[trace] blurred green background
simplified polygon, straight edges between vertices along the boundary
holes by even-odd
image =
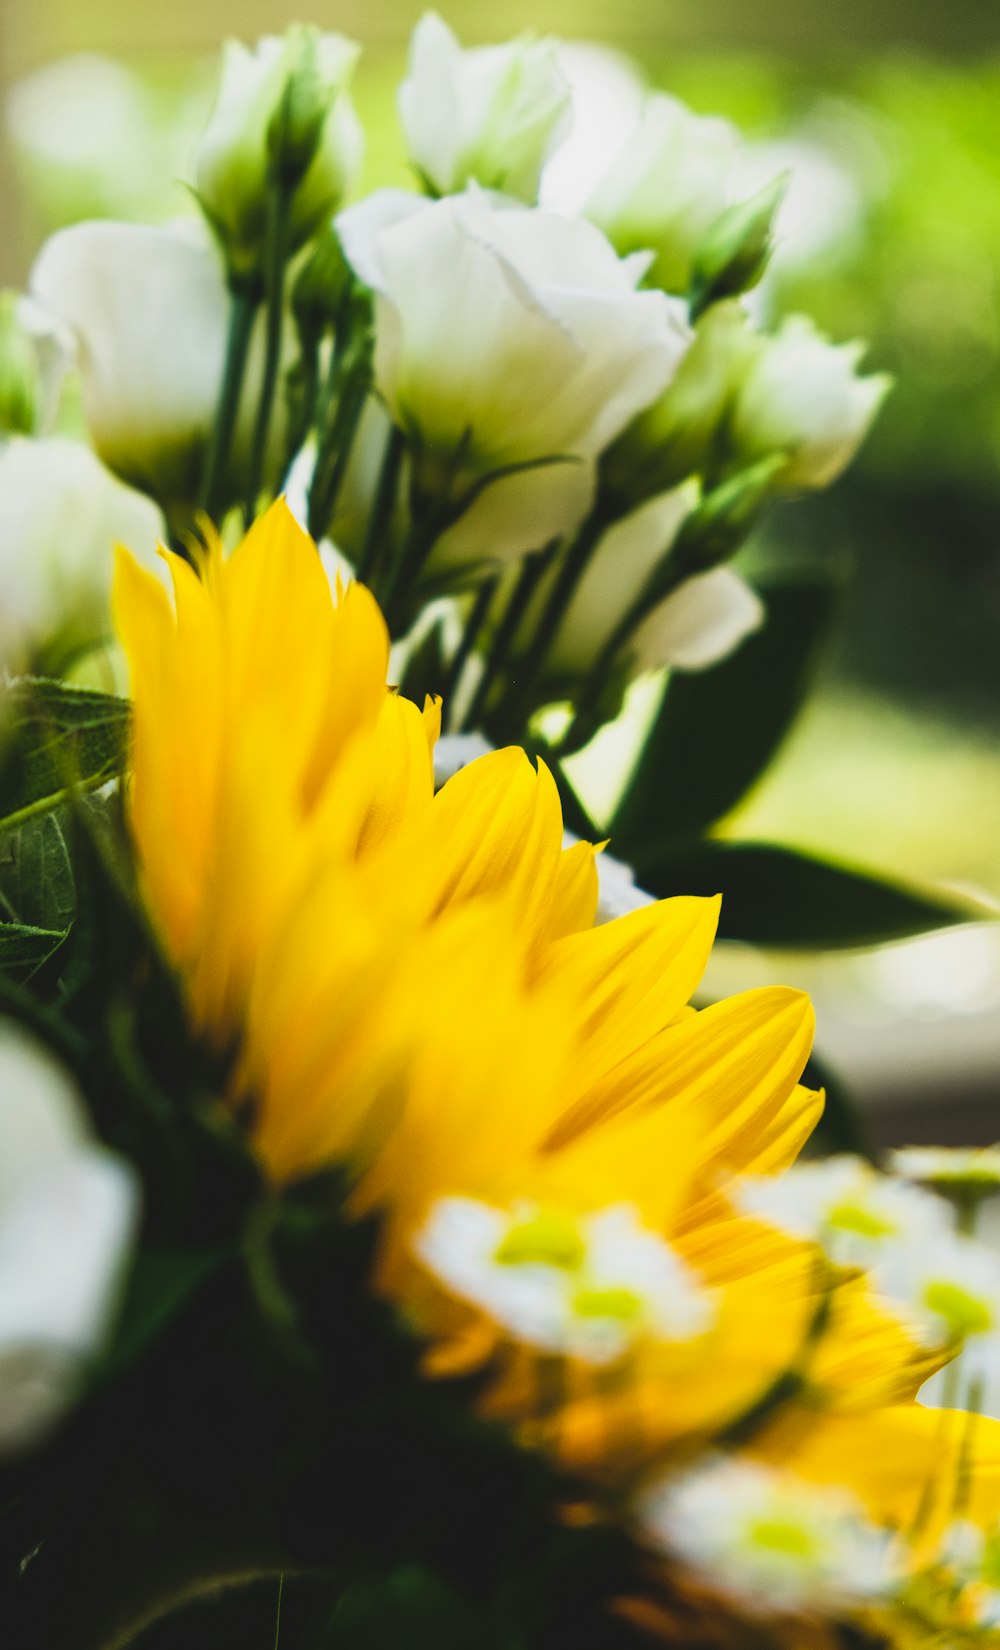
[[[725,831],[813,848],[905,875],[970,886],[1000,901],[1000,9],[992,0],[849,0],[829,7],[783,0],[548,0],[547,5],[456,0],[445,13],[466,42],[500,38],[527,25],[629,54],[638,73],[707,112],[729,114],[749,137],[748,175],[762,181],[787,164],[796,173],[780,225],[781,247],[759,301],[765,316],[802,307],[837,339],[867,338],[871,368],[892,370],[898,383],[858,461],[831,492],[787,507],[767,527],[763,553],[832,557],[848,570],[837,631],[812,698],[773,770]],[[169,6],[111,0],[0,0],[0,61],[5,113],[0,162],[0,281],[22,285],[38,241],[61,221],[98,214],[159,218],[187,207],[182,177],[211,93],[214,50],[222,34],[273,31],[302,11],[257,0],[173,0]],[[1000,1135],[1000,945],[996,930],[976,928],[869,957],[795,961],[795,975],[818,991],[833,1052],[865,1095],[880,1102],[885,1137],[926,1132],[987,1139]],[[367,48],[355,90],[369,136],[365,184],[401,180],[401,146],[393,105],[409,30],[423,6],[389,0],[347,0],[310,11],[308,20],[355,35]],[[599,156],[608,152],[638,88],[625,58],[575,54]],[[790,974],[787,962],[722,958],[726,987],[757,971]]]

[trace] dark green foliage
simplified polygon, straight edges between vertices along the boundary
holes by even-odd
[[[712,670],[693,674],[675,673],[669,681],[663,703],[610,828],[613,851],[627,859],[642,857],[670,842],[700,834],[732,810],[770,762],[799,709],[832,614],[836,590],[829,576],[819,572],[762,588],[767,620],[731,657]]]
[[[636,856],[636,876],[641,886],[660,896],[687,894],[709,896],[722,893],[719,937],[783,949],[863,947],[970,920],[981,913],[969,902],[891,881],[857,868],[843,866],[788,848],[767,844],[705,840]]]

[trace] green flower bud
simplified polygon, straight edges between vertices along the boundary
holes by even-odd
[[[361,132],[347,92],[359,48],[340,36],[294,26],[283,39],[264,36],[253,50],[234,40],[226,45],[217,102],[194,159],[195,185],[199,201],[223,249],[231,279],[249,281],[259,275],[264,254],[270,189],[276,184],[288,194],[289,250],[295,252],[337,208],[354,177],[360,160]]]
[[[765,503],[774,495],[776,482],[784,467],[784,457],[778,453],[771,455],[733,476],[707,493],[681,526],[673,551],[674,566],[688,574],[705,571],[730,559],[740,548],[755,525]]]
[[[601,465],[601,487],[627,507],[672,488],[691,474],[709,474],[717,467],[724,421],[743,376],[756,352],[756,336],[741,305],[736,300],[715,305],[700,318],[691,346],[681,360],[675,376],[662,395],[636,418],[604,455]]]
[[[358,284],[342,250],[339,238],[332,227],[325,230],[318,236],[295,281],[292,291],[292,308],[301,330],[308,334],[320,333],[326,326],[339,324],[344,318],[347,305],[361,313],[371,313],[371,296]]]
[[[39,393],[39,368],[35,349],[18,316],[19,299],[17,293],[6,291],[0,294],[0,434],[33,434],[37,426]]]
[[[698,248],[693,267],[691,293],[692,313],[699,314],[720,299],[735,297],[755,286],[762,277],[772,251],[774,221],[790,180],[790,173],[785,172],[748,200],[728,207],[709,230]]]

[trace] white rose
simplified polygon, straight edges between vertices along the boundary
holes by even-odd
[[[637,125],[583,209],[586,216],[600,227],[622,254],[647,249],[655,254],[649,277],[666,291],[685,292],[690,284],[694,254],[707,231],[728,204],[732,176],[738,156],[739,134],[726,120],[695,115],[679,101],[661,92],[649,96]]]
[[[199,199],[223,246],[230,269],[238,276],[260,272],[267,230],[267,200],[277,122],[289,118],[287,138],[297,152],[288,158],[301,164],[301,179],[292,185],[289,236],[293,250],[304,243],[342,200],[360,168],[362,133],[347,92],[360,49],[342,36],[294,27],[284,37],[264,36],[253,49],[234,39],[225,44],[218,98],[194,158],[194,178]]]
[[[184,224],[158,228],[107,221],[78,224],[55,234],[44,244],[31,274],[31,291],[70,325],[77,339],[85,418],[95,447],[108,467],[169,509],[190,510],[197,499],[206,447],[213,429],[226,350],[230,300],[220,256],[204,226],[195,218]],[[237,497],[249,455],[260,370],[259,337],[251,358],[233,444],[229,496]],[[281,450],[281,419],[274,419],[271,441],[274,456]]]
[[[10,1022],[0,1022],[0,1456],[26,1449],[43,1437],[73,1400],[90,1359],[97,1353],[108,1329],[136,1219],[139,1187],[131,1167],[91,1140],[83,1105],[72,1081],[50,1052]]]
[[[595,666],[615,628],[621,623],[672,546],[680,528],[699,498],[697,486],[689,483],[649,500],[610,527],[602,536],[568,604],[547,655],[546,672],[554,682],[580,681]],[[720,661],[761,624],[765,609],[747,584],[727,567],[692,576],[655,606],[632,633],[626,646],[637,672],[667,667],[700,671]],[[541,591],[528,625],[544,601],[547,586]]]
[[[787,452],[788,463],[779,480],[790,488],[823,488],[833,481],[852,459],[873,420],[892,382],[886,373],[860,377],[855,370],[866,346],[856,343],[834,346],[803,316],[788,317],[774,337],[762,339],[735,400],[730,427],[731,441],[742,462],[748,463],[774,452]]]
[[[409,76],[400,89],[399,106],[411,160],[418,172],[436,194],[457,193],[471,180],[531,204],[537,200],[541,167],[568,127],[570,90],[557,62],[554,44],[526,39],[464,52],[454,34],[436,13],[427,13],[417,25],[411,41]]]
[[[0,668],[18,669],[29,662],[57,673],[72,657],[102,643],[111,632],[109,604],[115,543],[126,543],[148,566],[156,565],[155,548],[165,532],[160,512],[148,498],[117,481],[86,446],[71,439],[14,437],[0,444]]]
[[[545,464],[551,486],[565,489],[565,464],[593,458],[669,382],[690,340],[682,308],[657,291],[636,291],[645,262],[619,259],[602,234],[584,221],[506,204],[475,190],[434,203],[385,191],[341,215],[338,224],[347,258],[376,294],[375,382],[390,414],[409,438],[419,485],[433,495],[459,499],[493,472],[512,466]]]

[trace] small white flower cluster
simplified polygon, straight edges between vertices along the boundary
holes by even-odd
[[[671,1341],[688,1341],[710,1329],[714,1311],[711,1293],[701,1285],[667,1242],[641,1225],[635,1210],[624,1204],[584,1216],[527,1204],[504,1210],[469,1198],[451,1197],[437,1201],[415,1243],[415,1252],[428,1270],[455,1295],[487,1313],[513,1339],[550,1354],[604,1366],[622,1357],[643,1338]]]
[[[647,1490],[637,1514],[643,1539],[682,1564],[720,1595],[751,1615],[829,1615],[888,1595],[900,1579],[900,1562],[888,1534],[871,1523],[860,1504],[844,1489],[811,1484],[747,1458],[722,1457],[679,1478],[673,1475]]]
[[[929,1190],[882,1174],[861,1158],[842,1156],[819,1162],[797,1164],[779,1178],[744,1179],[734,1190],[735,1202],[745,1211],[792,1235],[820,1243],[836,1266],[865,1270],[872,1284],[929,1345],[949,1345],[963,1349],[963,1370],[968,1378],[985,1378],[989,1370],[1000,1369],[1000,1259],[989,1247],[958,1230],[955,1204]]]

